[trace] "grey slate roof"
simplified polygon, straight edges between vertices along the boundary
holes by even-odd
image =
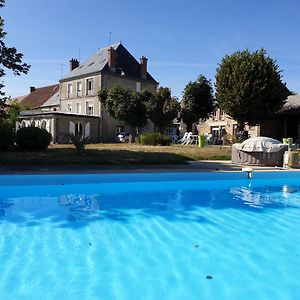
[[[60,102],[60,91],[59,91],[56,93],[44,103],[40,106],[43,107],[58,106],[59,106]]]
[[[109,72],[108,61],[108,48],[113,47],[116,51],[116,70],[121,69],[124,71],[125,75],[142,79],[140,73],[140,64],[129,52],[121,43],[113,45],[100,49],[93,55],[68,74],[61,79],[61,81],[69,80],[73,78],[78,78],[85,75],[99,73],[103,71]],[[157,83],[155,79],[147,72],[147,80]]]
[[[290,112],[299,111],[300,109],[300,95],[296,94],[297,95],[292,95],[288,96],[286,103],[284,104],[279,113],[286,112]]]

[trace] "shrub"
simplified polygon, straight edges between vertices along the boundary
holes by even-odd
[[[16,134],[16,141],[18,146],[21,151],[42,151],[46,150],[49,145],[51,141],[51,134],[46,131],[47,130],[36,127],[25,127],[20,129],[19,129]]]
[[[84,150],[85,146],[90,142],[90,137],[84,137],[80,134],[78,133],[74,134],[76,135],[72,134],[69,137],[71,142],[75,147],[77,151],[81,151]]]
[[[144,133],[139,136],[139,143],[143,144],[144,145],[155,145],[153,146],[160,145],[165,146],[170,145],[172,141],[171,137],[169,137],[160,133]]]
[[[5,151],[10,149],[13,147],[15,139],[15,134],[12,126],[9,125],[5,123],[0,123],[0,151]]]

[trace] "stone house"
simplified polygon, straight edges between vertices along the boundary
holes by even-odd
[[[118,132],[131,130],[124,123],[110,117],[103,107],[98,98],[98,93],[100,89],[109,89],[115,85],[136,91],[147,90],[151,92],[155,92],[159,83],[147,72],[147,58],[142,56],[139,63],[121,43],[108,47],[99,49],[97,52],[81,64],[75,59],[70,59],[70,72],[60,80],[59,86],[56,93],[49,93],[34,104],[33,109],[29,111],[22,112],[20,126],[27,126],[36,122],[37,126],[47,123],[46,128],[52,134],[54,142],[61,143],[67,142],[67,137],[72,133],[80,132],[85,136],[90,136],[92,142],[110,142],[114,141]],[[34,94],[43,88],[30,92],[28,101],[35,99]],[[149,123],[144,130],[148,131],[153,131],[153,124]],[[27,103],[26,101],[22,100],[21,104]]]
[[[200,120],[197,126],[199,136],[200,135],[210,135],[212,140],[216,143],[220,143],[224,138],[226,134],[229,138],[229,136],[233,136],[235,134],[237,127],[237,122],[228,115],[218,107],[216,106],[213,111],[212,115],[206,120]]]
[[[267,119],[256,126],[245,125],[245,129],[248,133],[248,137],[253,137],[264,136],[274,138],[280,140],[287,137],[292,137],[294,141],[300,143],[300,95],[290,95],[286,100],[286,102],[280,111],[276,113],[272,119]],[[215,107],[213,113],[209,119],[205,120],[201,120],[197,126],[199,133],[199,135],[210,134],[215,141],[222,141],[225,134],[229,134],[229,137],[235,134],[237,127],[237,122],[228,115],[223,112],[219,107]]]

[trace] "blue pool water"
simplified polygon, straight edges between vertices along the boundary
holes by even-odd
[[[243,173],[159,174],[11,176],[0,176],[0,299],[145,299],[245,299],[300,299],[300,173],[256,173],[251,181]]]

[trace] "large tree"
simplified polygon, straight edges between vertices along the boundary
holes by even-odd
[[[182,118],[184,123],[187,124],[187,130],[192,132],[192,125],[198,122],[200,118],[204,119],[208,118],[211,113],[213,109],[213,92],[211,83],[204,75],[200,75],[197,80],[193,82],[191,81],[187,84],[183,92],[183,98],[181,103],[182,109]]]
[[[243,130],[245,122],[251,125],[255,125],[269,117],[280,109],[284,103],[287,97],[290,93],[285,84],[281,79],[281,72],[276,62],[266,54],[266,50],[262,49],[254,52],[248,50],[242,51],[238,51],[231,55],[226,55],[222,60],[217,69],[216,78],[216,97],[220,106],[225,112],[238,121],[239,130]]]
[[[123,121],[128,125],[136,129],[141,128],[145,126],[147,122],[146,113],[146,109],[145,105],[143,101],[143,97],[139,93],[133,92],[130,90],[124,89],[118,86],[115,86],[108,91],[106,90],[100,90],[99,95],[99,99],[105,108],[112,117],[118,120]]]
[[[152,121],[156,128],[161,132],[166,128],[172,125],[173,120],[177,117],[180,110],[180,105],[176,98],[172,97],[170,89],[166,87],[160,87],[154,95],[148,92],[141,92],[145,94],[144,100],[146,105],[148,118]]]
[[[6,33],[3,28],[4,26],[4,20],[0,15],[0,117],[2,120],[4,113],[4,103],[6,99],[4,91],[3,92],[4,85],[1,79],[6,73],[6,70],[12,70],[15,75],[19,75],[22,73],[28,73],[29,69],[29,65],[22,62],[23,55],[17,51],[16,47],[10,47],[6,46],[4,39],[5,39]],[[5,5],[5,0],[0,0],[0,8]]]

